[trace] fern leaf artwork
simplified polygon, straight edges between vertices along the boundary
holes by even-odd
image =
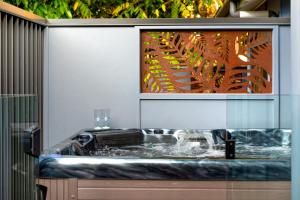
[[[272,31],[270,30],[213,31],[209,30],[183,31],[141,31],[141,88],[143,93],[249,93],[272,93]]]

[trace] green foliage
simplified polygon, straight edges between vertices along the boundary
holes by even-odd
[[[46,18],[182,18],[189,18],[200,17],[200,15],[211,16],[213,12],[216,12],[216,8],[222,6],[222,0],[113,0],[115,1],[109,0],[4,0],[7,2],[29,11]]]

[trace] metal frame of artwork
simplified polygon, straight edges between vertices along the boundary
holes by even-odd
[[[171,27],[165,28],[161,27],[159,28],[148,28],[139,30],[140,38],[140,89],[141,93],[205,93],[267,94],[271,94],[275,91],[273,86],[274,78],[274,58],[273,33],[274,27],[259,27],[253,28],[249,27],[237,28],[210,28],[194,29],[196,27],[175,29]]]

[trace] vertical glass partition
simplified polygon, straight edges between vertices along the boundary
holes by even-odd
[[[2,95],[0,98],[0,162],[0,200],[31,200],[35,199],[35,176],[34,171],[36,159],[32,156],[25,153],[24,150],[24,141],[27,139],[24,137],[25,131],[34,126],[38,126],[38,100],[37,96],[29,95]]]
[[[227,118],[227,128],[280,128],[280,113],[281,115],[280,109],[281,105],[280,104],[280,96],[276,95],[227,95],[227,101],[226,99],[227,104],[226,108],[227,108],[226,114]],[[283,98],[287,101],[289,99]]]
[[[3,2],[0,7],[0,77],[0,158],[0,200],[30,200],[35,198],[34,191],[35,186],[34,173],[34,158],[24,153],[23,148],[26,147],[28,152],[32,147],[28,145],[22,146],[23,142],[29,142],[33,139],[27,136],[32,136],[31,132],[25,135],[25,131],[32,127],[37,126],[42,129],[42,93],[43,83],[42,79],[43,75],[43,32],[44,26],[30,20],[36,18],[32,15],[28,18],[29,15]],[[41,141],[37,137],[35,141]]]
[[[232,137],[235,141],[235,151],[236,159],[231,161],[237,166],[230,169],[232,174],[239,176],[238,181],[231,181],[228,185],[228,200],[232,200],[247,199],[248,196],[257,197],[256,199],[270,200],[277,199],[290,199],[291,191],[291,147],[292,143],[291,116],[291,95],[229,95],[227,98],[227,128],[231,130]],[[252,184],[246,181],[251,179],[263,181],[260,186],[256,185],[260,190],[255,190],[245,189],[245,184]],[[250,175],[255,173],[255,176]]]

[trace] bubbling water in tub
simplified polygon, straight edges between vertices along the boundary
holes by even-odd
[[[121,156],[124,157],[156,158],[197,158],[207,158],[211,157],[216,158],[224,158],[224,150],[216,150],[214,142],[211,132],[202,130],[178,130],[171,134],[145,134],[146,142],[141,145],[130,146],[116,147],[106,147],[102,149],[95,152],[94,155],[102,156],[115,157]]]

